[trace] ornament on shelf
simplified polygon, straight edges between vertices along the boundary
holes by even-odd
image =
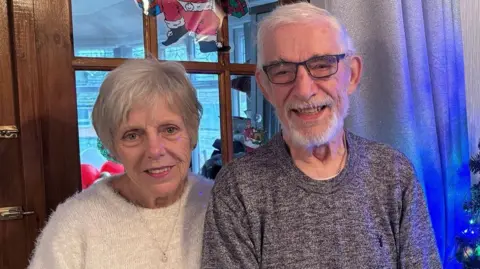
[[[265,143],[265,133],[262,129],[253,127],[251,123],[251,120],[247,120],[246,126],[243,132],[244,136],[244,144],[246,148],[246,152],[251,152]]]
[[[136,0],[136,1],[138,5],[142,10],[145,16],[156,16],[160,14],[161,14],[160,6],[158,5],[158,1],[156,0]]]

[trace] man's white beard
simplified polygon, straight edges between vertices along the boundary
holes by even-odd
[[[288,128],[282,127],[283,131],[287,133],[290,138],[292,143],[299,146],[304,147],[311,147],[318,146],[326,144],[334,138],[337,133],[343,126],[343,121],[339,120],[337,114],[334,114],[330,120],[327,128],[324,132],[320,133],[307,133],[298,131],[291,121],[288,121]]]
[[[306,132],[308,133],[299,131],[292,122],[291,120],[287,119],[287,129],[282,123],[282,129],[290,138],[292,143],[301,147],[306,147],[308,148],[327,144],[336,136],[338,132],[342,130],[344,126],[344,120],[348,113],[349,108],[348,99],[340,114],[335,110],[332,116],[329,120],[326,130],[321,133]]]

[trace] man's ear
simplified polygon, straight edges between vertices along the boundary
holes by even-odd
[[[257,69],[255,75],[257,84],[260,88],[266,100],[267,99],[271,104],[270,95],[270,86],[265,76],[266,76],[263,72],[262,70]]]
[[[357,88],[360,81],[362,70],[362,61],[361,57],[357,55],[352,55],[350,61],[349,60],[350,66],[350,74],[348,90],[348,94],[352,94]]]

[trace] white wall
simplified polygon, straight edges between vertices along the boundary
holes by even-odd
[[[468,125],[470,148],[471,155],[476,154],[478,151],[477,145],[480,138],[480,0],[460,0],[460,6],[462,33],[464,52],[465,78],[466,86],[467,112]],[[472,184],[480,180],[480,175],[477,174],[475,178],[472,178]]]

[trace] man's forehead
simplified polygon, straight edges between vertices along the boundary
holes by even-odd
[[[308,35],[291,33],[288,39],[285,38],[285,34],[279,31],[275,33],[271,33],[264,46],[264,61],[266,65],[273,63],[284,61],[291,62],[299,62],[304,61],[314,56],[338,54],[342,52],[343,43],[340,36],[337,32],[333,32],[327,33],[328,30],[326,30],[315,28],[315,33],[310,30]]]

